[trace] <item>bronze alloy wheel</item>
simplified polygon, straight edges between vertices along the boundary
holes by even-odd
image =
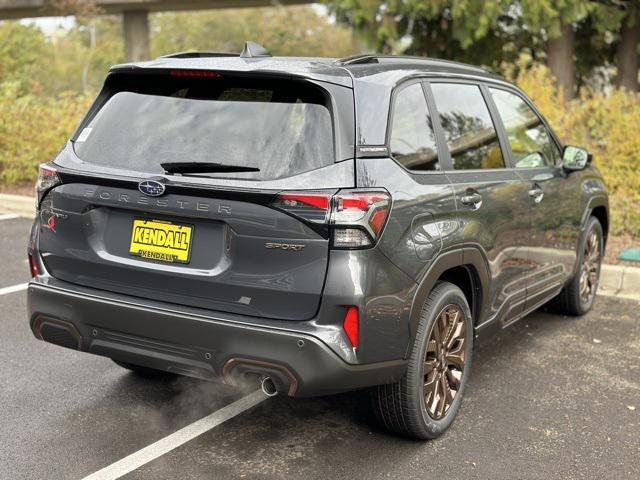
[[[580,275],[579,291],[580,301],[584,304],[589,303],[595,293],[597,287],[600,261],[600,241],[596,230],[591,230],[585,243],[582,269]]]
[[[425,405],[430,417],[436,420],[443,418],[453,402],[461,386],[461,381],[465,365],[465,338],[466,334],[465,317],[460,307],[450,303],[442,309],[432,327],[428,340],[423,368],[424,385],[423,390]]]

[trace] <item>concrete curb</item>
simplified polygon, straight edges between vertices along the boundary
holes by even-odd
[[[615,296],[621,298],[626,298],[640,301],[640,268],[635,267],[612,265],[602,265],[598,294],[609,296]]]
[[[612,296],[640,301],[640,267],[634,267],[611,265],[606,264],[602,266],[600,283],[598,294],[608,296]],[[33,218],[35,215],[35,197],[7,194],[0,194],[0,213],[13,213],[26,218]]]
[[[0,194],[0,213],[12,213],[27,218],[35,218],[35,197],[9,194]]]

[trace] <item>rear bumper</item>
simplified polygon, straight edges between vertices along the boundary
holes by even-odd
[[[315,335],[280,328],[250,325],[180,309],[175,305],[148,301],[89,289],[58,281],[54,285],[47,281],[36,279],[28,287],[28,306],[31,329],[38,338],[63,346],[135,364],[185,375],[208,379],[221,379],[231,384],[237,376],[245,374],[270,375],[279,389],[291,396],[311,396],[341,392],[394,381],[401,377],[406,369],[406,361],[398,360],[367,364],[348,364]]]

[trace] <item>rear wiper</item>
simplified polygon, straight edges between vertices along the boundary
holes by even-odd
[[[227,165],[219,163],[195,162],[169,162],[160,164],[167,174],[186,174],[218,172],[259,172],[260,168],[235,165]]]

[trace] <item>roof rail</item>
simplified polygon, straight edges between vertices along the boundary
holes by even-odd
[[[338,60],[337,62],[343,65],[347,65],[371,63],[378,63],[378,55],[374,54],[356,54],[356,55],[345,57]]]
[[[160,58],[194,58],[217,57],[237,57],[238,55],[237,53],[217,52],[202,52],[187,51],[181,52],[173,53],[161,56]]]
[[[342,65],[349,65],[375,63],[393,63],[408,62],[423,63],[431,65],[439,65],[437,64],[464,67],[470,70],[485,73],[492,73],[479,66],[449,60],[414,56],[402,55],[367,54],[360,54],[343,58],[338,60],[338,63]]]

